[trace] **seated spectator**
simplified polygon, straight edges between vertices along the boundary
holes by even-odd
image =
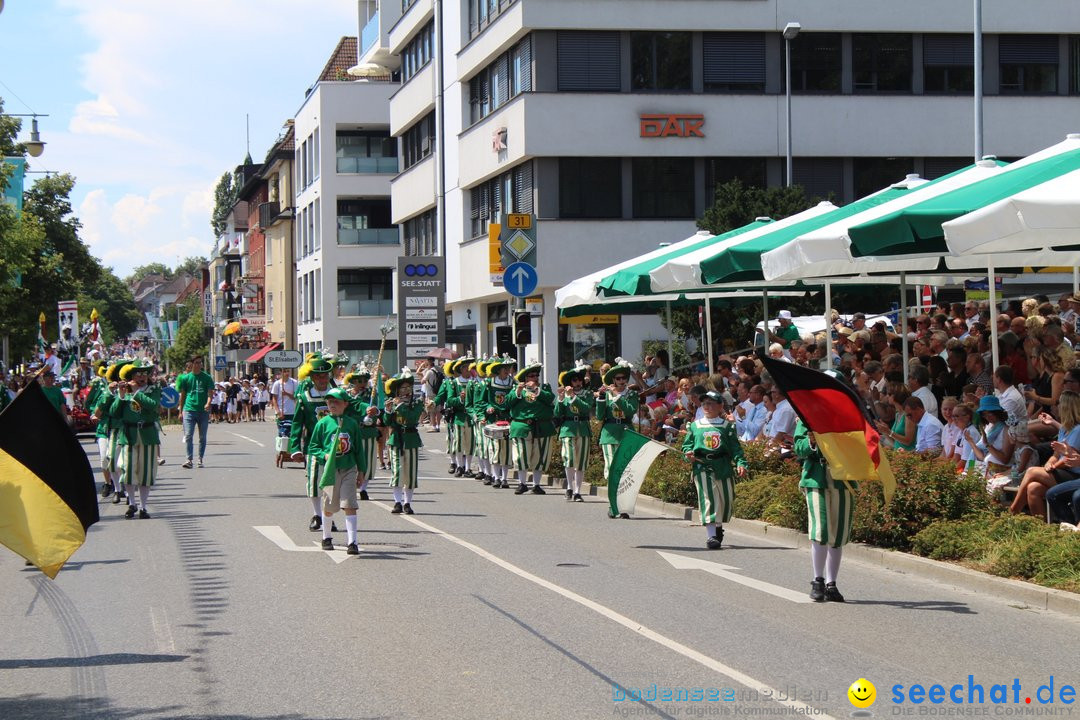
[[[953,409],[952,414],[953,420],[959,431],[956,441],[956,450],[952,456],[956,461],[957,470],[961,472],[978,471],[978,460],[975,454],[975,448],[981,438],[980,432],[974,423],[976,410],[974,406],[964,403],[958,403]]]
[[[1029,402],[1028,411],[1029,417],[1038,418],[1042,413],[1055,414],[1059,398],[1064,389],[1065,368],[1059,353],[1044,347],[1039,347],[1029,355],[1035,372],[1035,379],[1030,389],[1025,390],[1024,394]],[[1053,437],[1054,429],[1036,420],[1029,423],[1029,432],[1032,436],[1044,439]]]
[[[1080,478],[1060,482],[1048,490],[1045,497],[1046,502],[1051,511],[1052,516],[1062,523],[1062,529],[1080,530],[1080,485]],[[1071,470],[1080,470],[1080,452],[1070,448],[1064,459],[1064,466]]]
[[[1007,429],[1007,414],[996,396],[990,395],[981,398],[977,409],[982,421],[979,441],[974,448],[974,454],[983,471],[984,477],[991,477],[1009,472],[1015,444]]]
[[[1026,510],[1037,517],[1044,517],[1046,510],[1045,497],[1048,490],[1058,484],[1073,480],[1080,477],[1080,468],[1068,466],[1066,459],[1069,450],[1080,450],[1080,394],[1070,391],[1064,391],[1059,399],[1060,422],[1047,413],[1040,415],[1039,419],[1049,426],[1057,428],[1057,441],[1051,444],[1053,455],[1041,466],[1029,467],[1023,476],[1017,494],[1009,508],[1012,513],[1017,514]]]
[[[940,420],[934,415],[925,410],[922,400],[915,396],[911,396],[904,403],[904,407],[908,421],[914,422],[916,426],[915,452],[932,452],[939,453],[941,449],[941,439],[943,426]]]
[[[929,372],[925,366],[912,364],[909,368],[908,382],[907,386],[912,396],[917,398],[921,401],[923,409],[936,418],[938,414],[938,403],[929,386],[930,380]]]
[[[957,397],[947,396],[941,400],[941,409],[943,424],[941,439],[942,447],[942,457],[952,461],[956,460],[960,430],[953,417],[953,412],[958,403]]]
[[[894,419],[891,426],[880,420],[875,423],[880,434],[894,449],[914,450],[916,437],[916,423],[908,419],[905,413],[904,404],[910,397],[908,390],[900,383],[890,387],[888,398],[894,413]]]
[[[770,447],[785,449],[791,449],[797,417],[789,402],[780,390],[774,387],[765,394],[764,399],[766,407],[769,412],[762,433],[762,437]]]

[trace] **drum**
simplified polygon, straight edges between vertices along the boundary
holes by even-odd
[[[492,423],[484,426],[483,432],[486,437],[496,441],[509,439],[510,427],[508,423]]]

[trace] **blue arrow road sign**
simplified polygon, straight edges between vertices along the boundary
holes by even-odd
[[[538,284],[538,275],[535,266],[522,262],[516,262],[507,266],[504,271],[504,285],[507,291],[515,297],[522,298],[533,294]]]
[[[168,409],[176,407],[179,402],[179,395],[178,391],[171,387],[165,387],[161,389],[160,402],[161,407]]]

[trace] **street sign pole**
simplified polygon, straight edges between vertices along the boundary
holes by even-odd
[[[525,345],[516,345],[517,349],[517,363],[519,371],[525,367]],[[525,311],[525,301],[524,297],[517,297],[515,300],[514,307],[515,311]]]

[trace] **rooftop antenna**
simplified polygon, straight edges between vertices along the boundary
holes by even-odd
[[[248,113],[245,114],[246,134],[246,146],[247,156],[250,156],[250,117]]]

